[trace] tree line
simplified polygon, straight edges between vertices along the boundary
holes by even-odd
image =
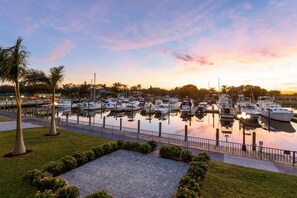
[[[248,85],[232,86],[222,85],[220,91],[218,91],[212,87],[208,89],[203,88],[199,89],[195,85],[191,84],[185,85],[181,87],[177,87],[167,90],[169,89],[156,88],[152,87],[148,88],[142,88],[142,84],[139,84],[129,87],[125,84],[119,82],[115,82],[110,87],[105,84],[96,84],[95,87],[98,96],[100,90],[107,91],[107,96],[108,94],[115,95],[120,94],[124,96],[128,96],[140,94],[143,96],[151,95],[154,96],[166,96],[177,97],[181,98],[188,97],[199,100],[214,99],[219,93],[229,94],[233,99],[237,98],[238,94],[244,94],[245,97],[249,97],[256,100],[260,96],[278,96],[282,93],[278,90],[271,90],[269,91],[259,86]],[[57,89],[57,93],[61,93],[63,97],[75,98],[79,98],[90,97],[95,85],[85,82],[82,84],[78,84],[70,83],[64,84]],[[29,93],[33,94],[38,93],[51,93],[51,88],[45,84],[21,84],[20,87],[21,93]],[[8,85],[2,85],[0,88],[0,93],[14,93],[14,86]]]

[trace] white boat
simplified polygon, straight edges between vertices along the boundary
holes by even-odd
[[[294,113],[293,110],[290,110],[286,108],[284,108],[277,104],[273,102],[273,98],[271,98],[266,96],[264,97],[259,97],[259,99],[257,103],[257,105],[262,116],[275,120],[285,122],[290,122],[293,117],[294,117]]]
[[[91,110],[89,111],[94,110],[98,110],[102,108],[101,103],[88,102],[84,102],[79,104],[79,108],[82,110]]]
[[[187,97],[188,98],[185,98],[183,99],[181,104],[180,107],[181,108],[180,111],[182,113],[192,113],[193,107],[194,107],[194,103],[191,99]]]
[[[156,115],[157,114],[168,114],[169,112],[169,106],[170,105],[166,104],[162,103],[164,104],[155,105],[154,110]]]
[[[221,94],[219,97],[218,103],[217,104],[219,111],[220,118],[225,118],[229,119],[227,118],[233,119],[235,114],[234,112],[234,108],[232,106],[232,101],[229,95],[225,94]]]
[[[207,110],[208,106],[208,103],[206,102],[201,102],[198,104],[198,108],[201,107],[205,110],[203,111]]]
[[[56,105],[55,103],[56,107],[61,108],[71,108],[72,102],[70,101],[59,101]]]
[[[235,111],[236,115],[240,114],[244,112],[245,114],[250,115],[252,119],[257,118],[259,117],[260,113],[257,109],[255,104],[251,103],[250,100],[246,100],[246,99],[243,94],[239,94],[241,95],[238,95],[238,100],[234,107],[235,107]]]
[[[141,109],[139,106],[139,102],[137,101],[131,101],[133,102],[129,102],[129,103],[125,105],[124,110],[125,111],[127,112],[132,111],[137,111]]]

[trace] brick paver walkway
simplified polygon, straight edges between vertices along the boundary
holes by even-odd
[[[188,164],[171,160],[164,159],[156,155],[156,153],[146,154],[148,155],[130,151],[120,150],[88,163],[80,167],[61,175],[62,178],[67,180],[70,185],[77,185],[80,189],[80,196],[83,197],[100,189],[104,189],[115,197],[118,198],[153,198],[168,198],[173,196],[177,189],[179,180],[184,176],[188,168]]]

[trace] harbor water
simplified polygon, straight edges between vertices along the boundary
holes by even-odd
[[[203,116],[198,117],[196,116],[184,116],[179,112],[172,112],[168,114],[160,116],[152,115],[141,115],[140,111],[125,113],[124,112],[118,113],[107,111],[97,110],[99,111],[90,111],[80,112],[79,120],[89,122],[90,118],[92,123],[98,123],[102,124],[105,116],[105,124],[108,125],[120,126],[120,119],[122,119],[122,126],[136,129],[138,125],[138,119],[140,122],[140,128],[146,130],[158,132],[159,130],[159,123],[162,123],[162,133],[166,133],[184,135],[185,133],[185,125],[188,125],[188,136],[210,139],[216,139],[216,130],[219,129],[219,140],[238,143],[243,143],[243,130],[245,130],[245,140],[246,144],[252,144],[252,133],[256,132],[256,144],[259,145],[259,141],[262,141],[264,147],[276,148],[297,151],[297,137],[296,132],[297,128],[297,124],[292,122],[287,123],[270,120],[270,121],[266,118],[260,116],[257,120],[251,123],[234,119],[230,120],[220,120],[219,115],[214,113],[208,113]],[[59,117],[64,118],[68,117],[69,120],[77,120],[77,113],[72,111],[59,109]]]

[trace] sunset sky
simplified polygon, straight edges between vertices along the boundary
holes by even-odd
[[[232,85],[237,86],[243,84],[259,85],[269,90],[274,89],[285,91],[297,92],[297,0],[252,0],[248,1],[234,0],[136,0],[93,0],[85,1],[61,0],[57,1],[51,0],[34,1],[28,0],[0,0],[0,46],[8,47],[14,44],[18,36],[23,36],[24,44],[31,53],[29,67],[41,69],[45,71],[54,66],[65,65],[66,69],[65,83],[71,82],[76,83],[90,82],[93,77],[93,73],[97,73],[97,83],[105,83],[109,85],[115,82],[121,82],[129,86],[140,84],[146,88],[150,86],[156,87],[171,88],[188,84],[193,84],[200,88],[207,88],[209,83],[211,87],[218,88],[218,77],[222,85]]]

